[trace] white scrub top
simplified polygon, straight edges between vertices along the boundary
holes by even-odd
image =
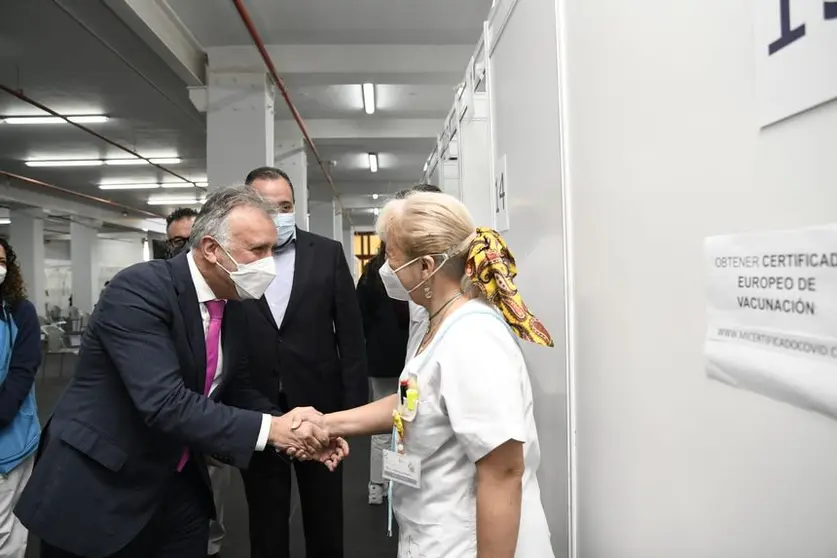
[[[411,336],[407,363],[400,379],[414,378],[418,383],[419,399],[417,415],[413,421],[405,424],[404,453],[421,458],[421,477],[419,490],[393,482],[392,497],[393,510],[399,526],[399,558],[477,558],[476,520],[476,462],[511,438],[523,442],[525,468],[522,487],[522,504],[516,558],[554,558],[536,475],[540,460],[538,437],[533,414],[532,391],[524,358],[513,334],[495,309],[482,301],[472,300],[462,306],[445,320],[430,345],[419,355],[415,354],[422,335]],[[418,331],[426,331],[426,319]]]

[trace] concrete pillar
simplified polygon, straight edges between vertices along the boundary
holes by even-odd
[[[357,261],[354,255],[354,232],[350,226],[344,226],[342,230],[342,241],[344,250],[349,267],[350,270],[356,282],[359,278],[357,274]]]
[[[334,238],[334,215],[333,202],[319,201],[311,200],[308,208],[309,218],[309,232],[330,238]]]
[[[207,113],[207,173],[210,190],[243,183],[248,172],[257,167],[274,165],[274,91],[265,73],[214,73],[209,74]]]
[[[40,316],[46,315],[46,279],[44,262],[45,258],[43,231],[44,213],[38,209],[12,209],[10,213],[10,243],[18,258],[18,263],[27,291],[29,300],[34,304],[37,311]]]
[[[72,295],[73,301],[73,306],[82,312],[91,312],[94,305],[98,300],[100,289],[98,278],[98,262],[99,258],[98,235],[98,227],[91,224],[72,221],[70,226],[71,244]]]
[[[343,242],[343,221],[342,208],[339,202],[335,199],[332,203],[333,213],[333,231],[332,238],[338,242]]]
[[[284,171],[289,177],[294,187],[296,221],[299,228],[305,230],[312,230],[309,220],[310,207],[307,171],[307,156],[306,145],[298,132],[277,139],[275,149],[275,166]]]

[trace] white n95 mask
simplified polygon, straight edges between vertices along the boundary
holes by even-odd
[[[266,257],[247,264],[239,264],[230,254],[222,245],[221,247],[230,259],[238,268],[234,271],[227,270],[216,261],[216,264],[227,272],[234,284],[239,297],[243,299],[258,299],[262,297],[270,284],[274,279],[276,275],[275,263],[271,256]]]
[[[411,299],[409,292],[403,285],[400,280],[392,269],[388,261],[386,261],[379,270],[379,275],[389,297],[401,301],[410,301]]]
[[[295,236],[296,232],[295,213],[276,213],[273,218],[277,233],[277,245],[282,246]]]
[[[7,268],[4,266],[0,266],[0,283],[1,285],[4,281],[6,277],[7,273]]]

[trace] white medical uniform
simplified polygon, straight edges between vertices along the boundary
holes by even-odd
[[[421,458],[420,489],[393,482],[392,505],[399,527],[399,558],[475,558],[477,554],[476,523],[476,462],[510,439],[523,442],[525,468],[522,487],[522,503],[518,543],[515,556],[519,558],[553,558],[549,531],[541,501],[536,472],[541,458],[533,411],[532,391],[525,362],[515,338],[497,311],[482,301],[471,300],[447,317],[429,346],[421,354],[415,355],[422,335],[412,336],[402,380],[412,377],[417,380],[419,395],[417,415],[412,422],[405,423],[404,453]]]

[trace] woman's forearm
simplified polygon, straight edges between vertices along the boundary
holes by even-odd
[[[518,539],[522,496],[522,470],[515,467],[496,467],[497,463],[489,464],[487,458],[485,463],[477,462],[477,558],[514,558]]]
[[[398,403],[398,395],[394,394],[360,407],[325,415],[326,425],[330,436],[347,437],[390,433],[393,423],[392,414]]]

